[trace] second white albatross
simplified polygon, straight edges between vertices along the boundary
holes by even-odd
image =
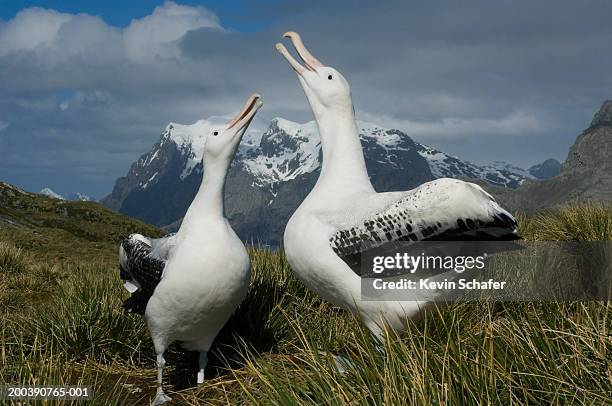
[[[197,382],[202,384],[207,360],[207,353],[215,337],[244,298],[247,292],[250,278],[250,262],[245,246],[232,229],[224,214],[224,188],[227,171],[243,135],[262,103],[259,95],[254,94],[249,99],[244,109],[225,126],[213,129],[207,136],[203,155],[204,175],[200,188],[185,215],[179,230],[175,235],[160,239],[151,239],[135,233],[122,242],[120,249],[120,269],[122,279],[126,280],[126,287],[133,295],[123,303],[126,310],[144,315],[157,355],[157,393],[152,404],[159,405],[170,399],[162,390],[162,373],[165,362],[163,354],[172,342],[179,341],[184,348],[200,352]]]
[[[431,304],[431,300],[397,301],[362,301],[359,271],[354,265],[354,261],[363,251],[399,241],[448,240],[513,240],[519,238],[517,224],[513,217],[479,186],[458,180],[445,178],[432,181],[406,192],[377,193],[370,182],[357,129],[349,84],[336,69],[323,65],[306,49],[297,33],[289,32],[283,35],[290,39],[303,63],[299,63],[279,42],[275,47],[287,60],[297,75],[318,124],[323,157],[320,175],[313,189],[289,220],[284,233],[284,247],[290,266],[305,284],[325,299],[358,315],[374,335],[381,336],[384,324],[401,333],[407,328],[407,319],[419,316]]]

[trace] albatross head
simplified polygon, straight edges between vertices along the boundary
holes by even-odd
[[[277,43],[276,48],[279,53],[284,56],[296,73],[312,108],[313,112],[317,118],[322,117],[328,112],[334,115],[341,114],[353,114],[353,108],[350,87],[346,79],[335,69],[331,67],[325,66],[308,51],[304,45],[300,37],[296,32],[291,31],[284,34],[283,37],[290,39],[297,53],[303,62],[302,66],[287,50],[283,44]]]
[[[209,161],[216,158],[231,160],[235,153],[236,149],[253,118],[263,103],[259,94],[252,94],[243,108],[234,118],[230,120],[226,126],[221,126],[213,128],[207,138],[204,149],[204,160]]]

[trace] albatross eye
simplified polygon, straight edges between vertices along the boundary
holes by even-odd
[[[328,75],[328,80],[332,80],[332,75]]]
[[[213,134],[215,136],[219,135],[218,134],[218,131],[214,131]]]

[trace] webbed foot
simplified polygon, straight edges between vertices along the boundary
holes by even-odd
[[[162,405],[166,402],[171,400],[171,398],[165,394],[161,388],[160,387],[157,391],[156,396],[153,401],[151,405],[156,406]]]

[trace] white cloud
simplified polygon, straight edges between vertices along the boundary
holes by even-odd
[[[108,105],[113,101],[110,93],[105,91],[96,89],[92,91],[78,91],[68,100],[62,101],[59,105],[60,110],[65,111],[70,108],[87,107],[98,107]]]
[[[51,10],[39,8],[29,8],[19,12],[13,19],[0,26],[0,56],[14,50],[32,50],[40,46],[49,45],[56,39],[59,30],[63,24],[71,20],[72,15]]]
[[[131,24],[124,30],[123,35],[127,56],[139,60],[151,60],[157,56],[166,57],[171,57],[176,50],[171,44],[189,31],[200,28],[221,28],[218,17],[206,8],[200,6],[194,7],[179,5],[173,2],[167,2],[162,6],[157,6],[151,14],[140,19],[132,20]]]
[[[47,51],[45,56],[60,59],[62,58],[67,59],[74,56],[97,63],[100,61],[110,61],[119,59],[123,57],[122,33],[120,29],[107,25],[101,18],[84,14],[71,15],[70,20],[66,21],[59,29],[54,42],[41,52]]]
[[[20,12],[12,19],[0,26],[0,56],[5,55],[12,51],[35,51],[53,59],[74,56],[86,56],[98,61],[102,58],[110,61],[123,58],[144,63],[152,61],[157,57],[169,58],[181,56],[175,42],[183,37],[188,31],[201,28],[221,29],[218,17],[212,12],[201,6],[195,7],[180,5],[170,1],[155,8],[151,14],[134,20],[123,30],[110,26],[98,17],[85,14],[68,14],[49,9],[37,8],[29,8]]]
[[[2,120],[0,120],[0,131],[2,131],[7,128],[9,124],[6,122]]]
[[[385,127],[400,129],[408,135],[420,139],[426,138],[463,137],[488,135],[493,136],[528,136],[540,133],[549,127],[542,117],[537,117],[534,113],[522,111],[516,111],[508,115],[496,119],[492,118],[482,118],[478,117],[468,118],[447,117],[437,121],[418,121],[399,119],[384,115],[373,115],[366,112],[359,112],[358,119],[374,122]]]

